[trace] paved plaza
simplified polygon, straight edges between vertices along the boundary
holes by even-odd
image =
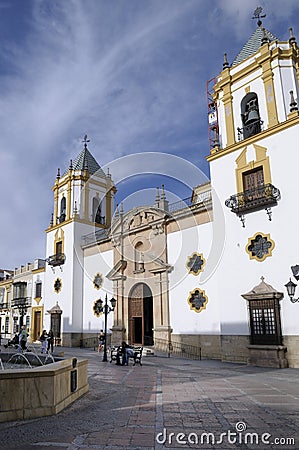
[[[268,369],[215,361],[196,361],[161,355],[145,357],[142,366],[120,366],[102,362],[102,355],[90,349],[64,349],[66,357],[72,356],[89,359],[89,376],[90,392],[56,416],[0,424],[0,449],[45,450],[59,450],[104,449],[108,450],[181,448],[214,449],[299,449],[299,369]]]

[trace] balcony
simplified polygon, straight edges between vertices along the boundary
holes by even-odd
[[[57,254],[50,256],[46,259],[47,263],[52,267],[55,267],[63,265],[65,263],[66,257],[64,253],[60,253],[58,254]]]
[[[281,197],[279,189],[275,187],[271,184],[266,184],[231,196],[225,201],[225,205],[231,209],[231,211],[239,216],[244,226],[244,216],[245,214],[264,209],[266,210],[270,221],[271,219],[271,207],[276,206]]]
[[[27,297],[21,297],[19,298],[13,298],[11,301],[11,307],[17,309],[26,309],[31,306],[31,298]]]

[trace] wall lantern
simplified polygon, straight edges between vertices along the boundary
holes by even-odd
[[[297,285],[297,284],[292,281],[290,277],[290,279],[289,282],[285,284],[286,289],[292,303],[295,303],[299,301],[299,296],[296,300],[294,297]],[[292,266],[291,269],[294,277],[298,282],[299,278],[299,265],[295,265],[297,266]]]

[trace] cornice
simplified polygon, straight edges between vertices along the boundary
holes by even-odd
[[[261,46],[261,51],[250,64],[246,65],[240,70],[239,70],[234,73],[231,71],[235,69],[235,66],[231,68],[227,68],[222,71],[219,76],[220,80],[215,84],[214,89],[215,94],[223,89],[228,83],[232,84],[237,83],[241,79],[246,77],[252,73],[257,70],[261,70],[263,65],[267,60],[272,65],[273,61],[278,60],[291,60],[295,61],[297,57],[297,48],[292,47],[288,49],[284,49],[277,47],[273,49],[269,48],[265,51]],[[248,60],[253,59],[253,54],[246,59]],[[245,59],[241,64],[245,63]]]
[[[4,287],[8,285],[12,285],[14,280],[11,278],[7,280],[0,281],[0,287]]]
[[[219,158],[242,148],[249,145],[257,143],[263,139],[264,139],[279,132],[283,131],[291,127],[299,124],[299,111],[296,114],[289,118],[285,121],[277,124],[249,138],[242,140],[223,149],[212,149],[212,154],[206,157],[207,161],[211,162]]]
[[[46,267],[42,267],[44,268],[33,269],[32,271],[32,275],[33,274],[41,273],[46,271]]]

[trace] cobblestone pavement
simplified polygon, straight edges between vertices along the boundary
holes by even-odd
[[[168,448],[227,449],[299,449],[299,369],[266,369],[216,361],[192,361],[173,357],[153,356],[143,358],[143,366],[120,366],[102,362],[102,356],[90,349],[64,349],[65,355],[89,359],[90,392],[56,416],[0,424],[0,450],[62,450],[105,449],[110,450],[139,449],[143,450]]]

